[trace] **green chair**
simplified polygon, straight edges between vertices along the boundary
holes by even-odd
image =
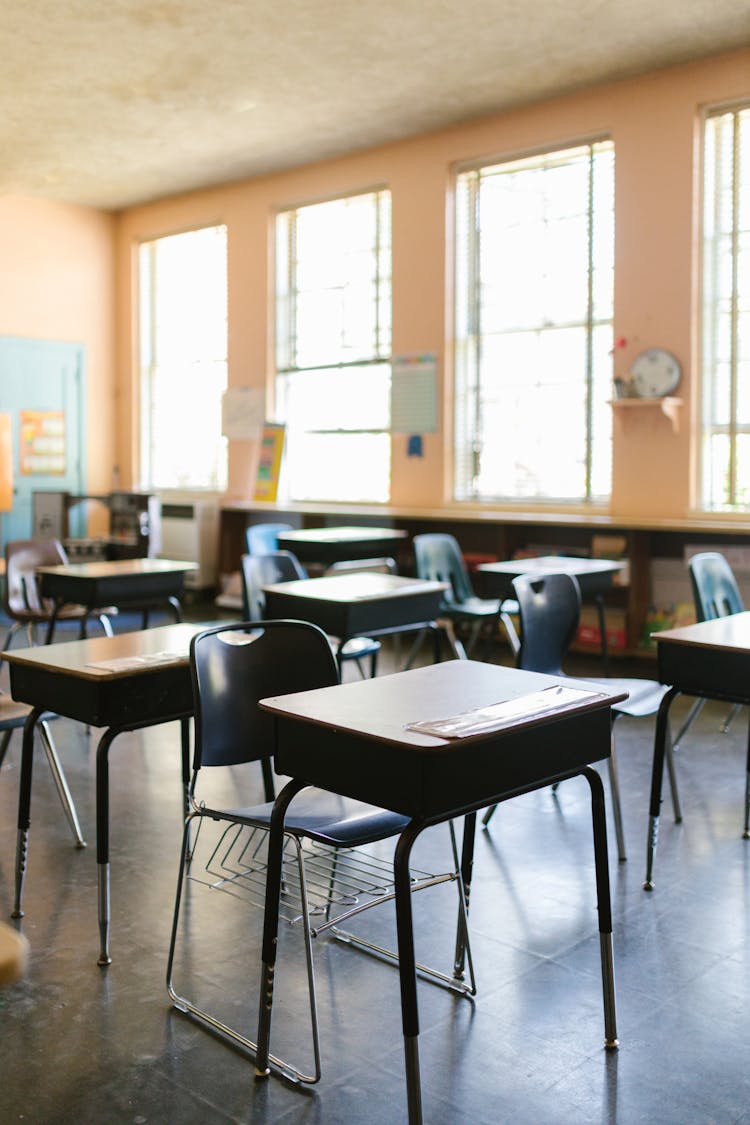
[[[496,634],[499,624],[503,625],[512,652],[518,653],[519,642],[515,627],[510,615],[518,613],[518,604],[511,599],[502,600],[478,597],[474,592],[460,547],[454,536],[443,533],[432,533],[414,536],[413,543],[417,576],[422,579],[449,583],[440,612],[439,623],[447,637],[455,656],[464,659],[471,653],[482,631],[488,641]],[[470,627],[469,639],[465,646],[456,634],[456,625]],[[415,654],[413,650],[407,666]]]

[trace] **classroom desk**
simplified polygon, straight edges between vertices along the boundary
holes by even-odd
[[[291,551],[303,563],[317,562],[327,565],[340,561],[380,557],[391,554],[407,536],[406,531],[397,529],[360,526],[342,526],[295,530],[279,533],[278,540],[278,549]]]
[[[549,573],[566,573],[577,580],[582,599],[591,598],[597,606],[601,643],[602,659],[606,670],[608,666],[608,647],[603,594],[612,587],[614,575],[623,569],[624,563],[613,560],[584,558],[566,556],[540,556],[480,564],[476,569],[481,576],[488,596],[503,598],[514,598],[512,579],[520,575],[542,576]]]
[[[183,786],[187,786],[189,775],[189,721],[194,711],[189,662],[189,641],[204,625],[176,624],[142,631],[3,652],[2,657],[10,666],[11,689],[15,699],[33,706],[24,728],[20,779],[14,917],[23,917],[22,902],[28,851],[34,734],[34,726],[46,710],[94,727],[106,728],[98,741],[96,757],[96,816],[100,944],[99,965],[109,964],[110,896],[109,827],[109,748],[118,734],[171,721],[181,721]]]
[[[184,587],[185,574],[197,568],[197,563],[153,558],[140,558],[114,561],[98,561],[38,568],[42,596],[54,599],[54,607],[47,631],[47,644],[51,639],[60,609],[68,603],[84,605],[90,613],[98,607],[134,608],[144,610],[144,629],[147,624],[148,610],[162,604],[170,606],[177,623],[182,619],[179,599]],[[81,637],[85,636],[86,617],[81,621]]]
[[[604,797],[601,781],[591,763],[608,758],[611,744],[611,705],[625,695],[603,692],[601,685],[584,685],[584,692],[556,713],[530,709],[529,694],[559,688],[556,678],[470,661],[450,661],[388,676],[260,701],[260,706],[276,717],[275,768],[292,778],[277,799],[271,826],[256,1071],[268,1074],[271,1018],[282,867],[283,822],[287,807],[298,791],[310,784],[385,807],[413,818],[398,841],[394,863],[397,927],[408,1106],[411,1125],[422,1122],[419,1068],[416,975],[409,884],[409,859],[413,843],[424,828],[457,816],[466,816],[461,870],[469,884],[477,809],[579,774],[585,776],[591,788],[604,1003],[605,1045],[617,1046]],[[466,713],[521,697],[527,697],[520,714],[508,720],[507,726],[449,740],[408,729],[412,722]]]
[[[657,646],[659,681],[670,686],[661,703],[656,721],[650,802],[645,890],[653,890],[653,871],[658,835],[659,817],[669,712],[673,700],[680,694],[750,705],[750,611],[651,634]],[[746,775],[743,837],[750,838],[750,771]]]
[[[437,660],[440,639],[436,624],[444,591],[448,588],[445,583],[380,573],[360,572],[278,583],[263,587],[267,617],[299,619],[311,622],[339,639],[337,659],[345,642],[355,636],[373,636],[426,629],[433,630]]]

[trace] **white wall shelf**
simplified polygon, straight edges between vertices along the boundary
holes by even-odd
[[[680,427],[680,409],[684,403],[680,397],[665,396],[652,398],[624,398],[612,400],[610,404],[617,414],[624,418],[631,418],[633,410],[642,409],[656,409],[660,411],[670,420],[674,432],[678,434]]]

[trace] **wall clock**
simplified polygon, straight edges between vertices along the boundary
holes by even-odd
[[[646,398],[663,397],[672,393],[679,383],[682,373],[679,361],[669,352],[660,348],[652,348],[643,352],[634,360],[630,372],[630,382],[633,390],[637,397]]]

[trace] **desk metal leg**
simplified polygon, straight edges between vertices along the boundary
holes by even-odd
[[[275,969],[278,935],[279,909],[283,869],[284,819],[289,803],[305,786],[303,782],[292,780],[283,789],[276,800],[270,822],[268,849],[266,890],[262,952],[261,978],[256,1060],[256,1077],[266,1077],[270,1072],[270,1041]]]
[[[658,837],[658,832],[664,764],[668,733],[669,711],[673,700],[680,694],[679,689],[671,688],[665,694],[660,705],[655,726],[654,749],[652,772],[647,849],[647,863],[644,890],[653,890],[653,867]]]
[[[597,905],[599,926],[605,1032],[605,1048],[615,1049],[619,1044],[617,1039],[613,955],[612,948],[612,923],[604,792],[600,774],[590,766],[583,770],[591,791],[592,815],[597,893]]]
[[[748,745],[746,767],[745,799],[744,810],[744,815],[743,838],[750,839],[750,724],[748,730]]]
[[[409,1125],[423,1125],[418,1042],[419,1030],[416,971],[410,880],[410,856],[413,845],[421,830],[421,825],[413,822],[401,833],[395,850],[394,867],[395,901],[399,959],[399,969]]]
[[[110,927],[110,873],[109,850],[109,765],[108,754],[111,743],[118,732],[116,728],[109,728],[102,736],[97,747],[96,768],[96,816],[97,838],[98,890],[98,919],[100,939],[100,951],[97,963],[102,967],[112,963],[109,949]]]
[[[34,734],[36,725],[43,712],[35,707],[27,717],[23,729],[21,771],[20,775],[17,844],[15,872],[15,899],[12,917],[17,918],[23,917],[22,901],[27,863],[33,762]]]

